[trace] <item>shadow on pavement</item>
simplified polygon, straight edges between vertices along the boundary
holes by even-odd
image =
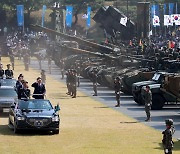
[[[42,135],[40,136],[45,135],[54,135],[50,132],[46,131],[42,131],[38,130],[40,131],[36,130],[23,130],[19,133],[18,134],[14,134],[13,130],[12,130],[7,126],[9,125],[0,125],[0,134],[3,135],[18,136],[33,136]]]
[[[175,140],[174,145],[173,151],[180,151],[180,141],[176,141]],[[162,150],[162,154],[163,152],[163,147],[162,143],[159,143],[159,147],[154,148],[156,149],[160,150],[158,149]]]

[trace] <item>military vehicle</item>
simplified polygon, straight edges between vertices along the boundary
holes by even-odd
[[[173,102],[176,100],[171,97],[171,96],[164,93],[163,94],[161,90],[161,86],[164,82],[167,75],[168,76],[174,75],[173,73],[161,72],[156,72],[152,78],[152,79],[148,81],[138,82],[133,84],[132,87],[132,91],[133,97],[135,102],[140,105],[144,104],[142,95],[145,89],[146,85],[149,85],[152,92],[152,109],[157,110],[162,109],[166,102]]]

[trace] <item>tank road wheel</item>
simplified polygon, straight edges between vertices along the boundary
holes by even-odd
[[[152,96],[152,109],[154,110],[158,110],[162,109],[165,103],[165,100],[161,95],[155,94],[153,95]]]

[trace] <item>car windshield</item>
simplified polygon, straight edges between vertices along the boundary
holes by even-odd
[[[156,73],[155,73],[152,79],[154,81],[158,81],[160,78],[160,74]]]
[[[52,107],[51,103],[47,100],[31,100],[23,101],[25,100],[20,100],[18,104],[18,109],[36,109],[40,110],[45,109],[49,110],[53,108]]]
[[[12,87],[16,86],[16,80],[14,79],[1,79],[0,81],[0,85],[3,86],[12,86]]]
[[[17,95],[16,91],[12,88],[13,89],[7,89],[3,88],[1,89],[0,90],[0,97],[17,97]]]

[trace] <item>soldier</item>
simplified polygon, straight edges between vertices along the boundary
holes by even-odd
[[[78,83],[77,87],[81,86],[80,85],[80,71],[81,73],[80,63],[77,63],[77,85]]]
[[[117,105],[114,106],[116,107],[120,107],[120,89],[121,91],[120,78],[118,77],[117,76],[114,82],[115,86],[114,84],[115,93],[116,97]]]
[[[42,82],[45,84],[46,83],[46,79],[45,70],[42,70],[41,73]]]
[[[69,91],[65,94],[70,95],[71,95],[70,84],[70,71],[69,69],[66,73],[66,79],[67,89]]]
[[[12,79],[13,77],[13,72],[10,68],[11,65],[9,64],[7,64],[7,70],[6,68],[5,73],[6,79]]]
[[[72,93],[72,98],[76,98],[77,89],[76,82],[77,77],[76,74],[76,70],[73,70],[72,73],[72,75],[71,79],[72,77],[71,81]]]
[[[14,69],[14,62],[15,58],[13,54],[12,54],[9,56],[10,60],[10,61],[12,65],[13,71]]]
[[[167,154],[172,154],[173,144],[174,144],[172,140],[172,136],[175,132],[175,129],[173,125],[173,120],[171,119],[167,119],[169,120],[165,120],[166,126],[166,130],[162,132],[163,136],[162,145],[163,143],[164,153]]]
[[[0,65],[0,79],[3,79],[4,75],[3,65],[1,63]]]
[[[93,96],[97,96],[97,72],[98,71],[94,70],[92,72],[92,79],[91,77],[93,84],[93,88],[94,92]]]
[[[18,93],[18,99],[29,99],[30,97],[30,89],[28,87],[28,82],[24,80],[22,84],[22,86],[23,87],[19,88]]]
[[[38,99],[44,99],[44,94],[45,96],[46,90],[45,86],[42,82],[42,79],[39,77],[38,76],[36,83],[35,81],[32,85],[33,88],[34,86],[33,98]]]
[[[145,121],[146,121],[146,122],[151,120],[151,116],[150,112],[152,103],[152,94],[149,86],[147,85],[145,90],[142,92],[142,96],[145,102],[145,110],[147,117]]]

